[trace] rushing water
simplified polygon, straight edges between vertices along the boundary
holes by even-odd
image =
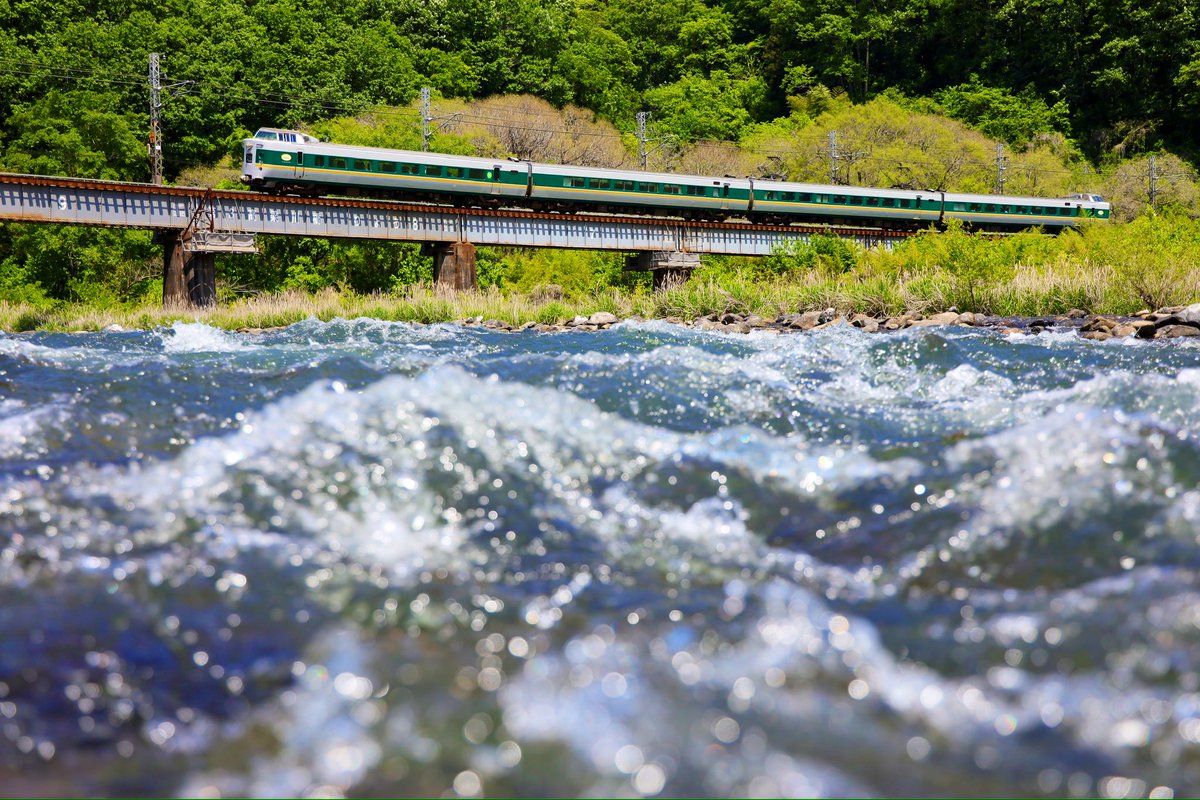
[[[871,336],[846,327],[804,334],[728,336],[655,323],[626,323],[599,333],[517,334],[349,320],[239,336],[192,323],[152,332],[0,336],[0,794],[503,795],[1197,795],[1200,784],[1200,348],[1187,343],[1088,342],[1066,333],[1021,337],[955,327]]]

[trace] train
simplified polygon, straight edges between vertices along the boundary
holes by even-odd
[[[1056,231],[1080,225],[1085,219],[1109,220],[1112,207],[1096,194],[1073,194],[1060,199],[955,193],[936,190],[900,190],[803,183],[752,178],[720,177],[636,171],[485,158],[327,143],[297,130],[262,128],[243,142],[242,181],[255,190],[276,194],[382,197],[467,207],[514,207],[566,213],[636,213],[706,220],[737,218],[768,224],[810,223],[901,230],[943,226],[956,219],[972,230],[1007,232],[1036,227]]]

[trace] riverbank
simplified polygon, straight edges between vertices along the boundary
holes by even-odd
[[[616,291],[569,300],[492,292],[445,293],[419,287],[405,296],[343,294],[328,290],[314,294],[296,292],[264,296],[214,308],[181,310],[150,306],[135,308],[101,309],[75,304],[46,309],[0,302],[0,331],[81,332],[107,330],[147,330],[169,326],[178,321],[199,322],[229,331],[254,332],[281,328],[308,319],[365,318],[421,324],[452,323],[509,332],[527,331],[552,332],[603,330],[624,320],[659,319],[686,327],[726,333],[810,331],[844,324],[872,333],[945,325],[991,328],[1005,334],[1036,334],[1049,330],[1077,332],[1083,338],[1101,340],[1134,336],[1144,339],[1200,336],[1200,304],[1137,310],[1130,314],[1096,314],[1077,307],[1062,313],[1002,316],[921,305],[894,313],[886,309],[860,310],[853,305],[799,308],[784,301],[750,303],[718,285],[679,287],[658,296],[624,295]]]
[[[481,249],[480,291],[455,294],[435,291],[428,282],[392,283],[392,290],[367,294],[330,288],[260,293],[239,299],[228,285],[221,286],[222,302],[210,309],[163,309],[160,286],[123,303],[108,295],[79,292],[80,302],[11,295],[0,303],[0,331],[98,330],[115,325],[146,330],[184,319],[226,329],[281,327],[301,320],[363,317],[419,323],[451,322],[479,318],[517,327],[528,324],[557,325],[602,311],[623,318],[698,320],[732,314],[768,319],[829,309],[848,319],[861,314],[884,322],[893,317],[925,318],[952,308],[990,317],[1053,317],[1074,311],[1125,319],[1140,311],[1188,305],[1200,296],[1200,224],[1181,215],[1157,215],[1122,225],[1093,225],[1053,237],[1031,232],[990,239],[959,230],[917,235],[891,250],[865,250],[829,236],[762,259],[710,257],[686,282],[661,292],[651,292],[647,275],[623,272],[619,254]],[[233,272],[219,270],[228,280]]]

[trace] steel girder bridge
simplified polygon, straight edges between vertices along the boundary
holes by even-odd
[[[0,173],[0,221],[91,225],[153,229],[164,248],[164,303],[170,305],[208,305],[215,301],[215,255],[219,253],[255,253],[258,234],[418,242],[430,248],[435,259],[435,280],[441,285],[462,289],[474,286],[474,245],[612,250],[636,254],[627,261],[628,268],[654,270],[656,284],[685,277],[699,262],[699,254],[765,256],[793,242],[806,242],[814,235],[833,235],[869,246],[887,246],[912,233],[868,228],[758,224],[740,221],[698,221],[648,216],[548,213],[517,209],[483,209],[334,197],[310,198],[267,195],[253,192]]]

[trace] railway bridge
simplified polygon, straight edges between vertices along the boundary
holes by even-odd
[[[545,213],[518,209],[480,209],[336,197],[308,198],[267,195],[251,192],[0,173],[0,221],[91,225],[153,229],[164,248],[164,305],[203,306],[215,303],[215,255],[221,253],[256,253],[259,234],[420,242],[435,258],[435,282],[455,290],[475,287],[474,245],[616,250],[634,254],[627,259],[627,268],[654,271],[655,285],[686,278],[703,253],[762,256],[791,242],[806,241],[815,234],[836,235],[870,246],[887,245],[911,233],[864,228],[757,224],[737,221],[706,222],[649,216]]]

